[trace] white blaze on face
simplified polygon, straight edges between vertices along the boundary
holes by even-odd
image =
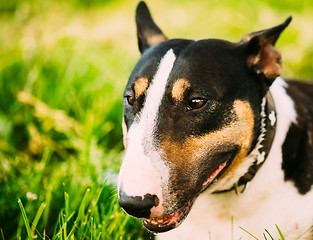
[[[119,186],[128,196],[143,196],[147,194],[157,195],[161,202],[162,195],[161,182],[161,177],[166,178],[167,174],[167,170],[161,160],[161,153],[157,152],[153,145],[153,134],[155,129],[159,107],[165,91],[166,84],[176,58],[171,48],[161,60],[157,71],[147,91],[144,105],[139,117],[137,119],[130,127],[125,140],[126,151],[119,176]]]

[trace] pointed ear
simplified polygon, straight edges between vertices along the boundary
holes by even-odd
[[[281,71],[281,55],[279,51],[274,47],[277,40],[283,30],[288,26],[292,19],[290,16],[285,22],[275,27],[261,31],[252,33],[243,37],[240,43],[245,46],[247,55],[247,63],[248,67],[258,75],[264,78],[267,84],[271,85],[274,80],[280,75]]]
[[[142,53],[147,49],[163,41],[167,40],[167,38],[160,29],[154,22],[149,11],[147,5],[142,0],[138,5],[137,7],[136,14],[137,36],[138,40],[138,44],[140,52]]]

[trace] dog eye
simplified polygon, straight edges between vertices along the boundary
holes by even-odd
[[[207,101],[206,99],[200,98],[195,98],[191,99],[189,103],[188,110],[193,110],[198,109],[204,106]]]
[[[134,102],[134,98],[131,96],[126,96],[127,101],[129,105],[133,106]]]

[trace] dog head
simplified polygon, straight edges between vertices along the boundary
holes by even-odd
[[[140,2],[137,8],[136,18],[139,49],[142,55],[131,74],[124,93],[124,143],[126,150],[119,177],[119,203],[128,213],[136,217],[144,218],[144,225],[149,229],[156,232],[166,231],[178,226],[187,215],[198,195],[204,191],[211,192],[220,191],[231,188],[248,170],[251,165],[255,162],[255,158],[250,156],[257,143],[261,133],[261,105],[268,88],[281,71],[281,62],[280,53],[275,49],[274,45],[280,34],[287,26],[291,19],[276,27],[244,36],[240,42],[234,43],[222,40],[210,39],[196,41],[183,39],[168,39],[154,22],[145,3]]]

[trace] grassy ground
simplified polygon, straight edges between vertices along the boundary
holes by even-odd
[[[133,16],[137,1],[117,0],[71,0],[67,1],[55,0],[15,0],[10,1],[0,0],[0,239],[24,239],[28,238],[47,239],[147,239],[151,237],[141,226],[140,222],[125,215],[117,205],[116,187],[115,183],[122,156],[122,135],[121,131],[122,101],[121,95],[129,74],[139,55],[137,49]],[[313,1],[272,0],[260,1],[204,0],[194,1],[161,1],[148,1],[154,16],[161,27],[169,37],[205,38],[214,37],[238,41],[243,34],[278,24],[290,15],[295,18],[291,24],[277,44],[284,57],[284,76],[308,79],[313,77],[313,14]]]

